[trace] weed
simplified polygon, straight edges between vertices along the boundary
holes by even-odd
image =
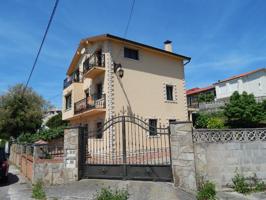
[[[46,199],[46,195],[44,190],[43,188],[43,184],[41,180],[39,180],[36,182],[37,183],[33,185],[32,192],[32,197],[39,200],[44,200]]]

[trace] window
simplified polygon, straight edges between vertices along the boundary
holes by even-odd
[[[65,108],[66,110],[71,109],[72,99],[71,94],[69,94],[65,96]]]
[[[151,135],[152,136],[157,135],[157,119],[149,119],[149,135]]]
[[[174,119],[169,119],[169,124],[175,123],[177,121]]]
[[[173,101],[173,86],[169,85],[166,85],[166,88],[167,100]]]
[[[103,135],[102,128],[102,122],[97,122],[96,127],[97,131],[96,129],[97,133],[96,131],[96,137],[97,139],[101,139]]]
[[[138,50],[130,49],[125,47],[124,50],[124,56],[125,58],[129,58],[137,60],[139,60],[139,57]]]

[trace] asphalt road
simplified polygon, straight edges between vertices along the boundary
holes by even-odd
[[[9,171],[9,177],[8,183],[6,183],[0,182],[0,200],[27,200],[32,199],[31,196],[31,192],[32,190],[30,185],[26,179],[22,176],[21,176],[19,171],[15,166],[11,165]]]

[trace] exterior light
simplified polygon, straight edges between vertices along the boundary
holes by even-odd
[[[116,73],[121,79],[124,75],[124,69],[123,71],[122,66],[123,65],[114,63],[114,73]]]

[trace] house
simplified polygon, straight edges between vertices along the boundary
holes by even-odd
[[[61,113],[61,110],[60,109],[52,108],[53,109],[48,109],[50,110],[45,111],[44,115],[42,119],[42,127],[48,128],[44,125],[48,122],[48,120],[57,115]]]
[[[257,99],[264,99],[266,96],[266,68],[262,68],[256,70],[245,73],[228,78],[223,80],[219,80],[218,82],[213,85],[215,85],[216,95],[217,100],[227,99],[234,93],[232,92],[238,91],[239,93],[246,92],[249,94],[253,94],[256,98]]]
[[[199,104],[203,102],[207,102],[212,101],[215,99],[216,94],[214,85],[211,85],[206,87],[200,88],[193,88],[186,91],[187,99],[188,112],[188,116],[189,120],[192,120],[192,114],[198,111],[199,109]]]
[[[171,121],[182,121],[187,120],[187,111],[186,98],[184,84],[184,65],[190,61],[189,57],[177,54],[172,51],[172,46],[171,41],[164,42],[164,50],[147,45],[108,34],[104,34],[88,38],[81,40],[76,52],[67,71],[67,77],[64,81],[62,115],[63,120],[68,120],[71,125],[80,125],[87,126],[89,130],[101,127],[105,121],[119,114],[134,115],[140,116],[152,126],[158,126],[162,124],[168,125]],[[102,138],[101,135],[96,137]]]

